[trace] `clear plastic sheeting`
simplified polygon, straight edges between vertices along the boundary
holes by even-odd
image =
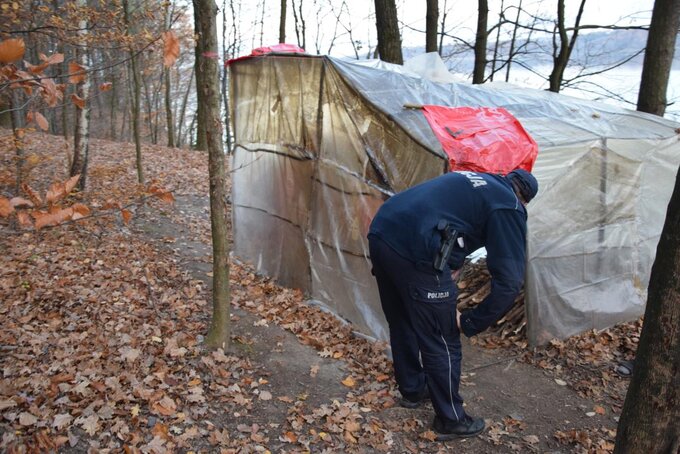
[[[437,83],[384,63],[361,64],[324,57],[270,55],[234,61],[230,64],[232,111],[235,139],[233,165],[234,253],[285,285],[297,287],[369,336],[386,339],[388,335],[371,269],[366,236],[371,219],[386,197],[447,171],[447,157],[421,111],[404,105],[432,105],[506,108],[538,143],[539,151],[533,170],[542,187],[529,208],[528,264],[526,294],[529,341],[535,345],[593,328],[599,329],[642,315],[651,267],[680,158],[680,146],[674,122],[604,104],[503,84],[471,85],[459,83]]]

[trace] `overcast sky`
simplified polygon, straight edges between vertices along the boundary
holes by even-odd
[[[362,42],[362,51],[367,52],[368,48],[376,45],[375,19],[372,0],[346,0],[347,8],[341,16],[342,24],[338,25],[333,13],[338,14],[343,0],[305,0],[294,0],[297,6],[302,2],[307,31],[307,52],[316,53],[318,42],[320,51],[326,55],[331,47],[330,55],[341,56],[354,54],[344,27],[351,27],[353,38]],[[582,24],[595,25],[612,25],[648,24],[654,0],[586,0]],[[244,43],[243,53],[248,53],[253,46],[275,44],[278,40],[278,24],[280,9],[280,0],[265,0],[264,28],[260,25],[262,0],[240,0],[242,9],[239,22]],[[470,41],[474,39],[477,15],[477,2],[473,0],[440,0],[440,21],[445,11],[447,13],[446,27],[449,32]],[[424,30],[426,8],[424,0],[396,0],[399,19],[403,24],[402,33],[403,46],[424,46],[424,35],[416,30]],[[523,9],[539,15],[556,17],[556,0],[522,0]],[[287,29],[287,42],[297,44],[291,0],[288,0]],[[573,23],[580,0],[566,0],[567,23]],[[489,26],[497,20],[501,0],[489,0]],[[505,7],[518,4],[520,0],[504,0]],[[331,40],[334,35],[338,35],[330,48]],[[319,32],[316,25],[320,21],[322,25]],[[219,7],[223,4],[220,0],[216,0]],[[238,5],[239,0],[231,0]],[[333,4],[334,12],[328,4]]]

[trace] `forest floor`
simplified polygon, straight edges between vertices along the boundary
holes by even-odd
[[[582,335],[533,349],[520,340],[511,342],[488,336],[464,340],[462,392],[469,413],[486,418],[486,429],[480,437],[443,443],[433,441],[431,404],[415,410],[400,408],[385,344],[353,335],[352,327],[317,307],[305,304],[305,296],[297,290],[280,287],[245,264],[231,260],[231,346],[228,351],[205,351],[201,346],[211,315],[211,254],[206,153],[153,146],[143,146],[145,178],[175,195],[173,205],[149,195],[149,189],[136,184],[134,145],[92,139],[87,190],[70,196],[64,203],[83,202],[91,211],[84,219],[38,230],[21,227],[14,217],[0,219],[0,312],[4,320],[0,336],[0,450],[7,452],[239,452],[389,453],[611,452],[628,381],[613,372],[619,360],[633,358],[642,321]],[[53,182],[66,180],[69,147],[63,138],[36,133],[27,136],[25,146],[29,171],[27,182],[36,193],[43,195]],[[8,131],[0,131],[0,195],[29,197],[14,190],[15,168],[13,142]]]

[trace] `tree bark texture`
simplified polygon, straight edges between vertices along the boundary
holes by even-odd
[[[680,172],[676,178],[675,187],[668,207],[665,221],[652,268],[648,292],[648,297],[643,326],[635,361],[634,371],[625,401],[618,427],[615,454],[642,453],[677,454],[680,450],[680,229]]]
[[[131,116],[133,129],[133,138],[135,145],[137,174],[138,178],[138,183],[143,184],[145,183],[143,168],[141,147],[140,124],[141,84],[139,72],[137,66],[137,57],[133,48],[129,48],[130,64],[130,71],[133,79],[132,96]],[[125,20],[128,34],[130,33],[131,27],[129,13],[129,5],[127,0],[123,0]]]
[[[198,124],[198,129],[203,131],[206,137],[209,157],[210,200],[213,255],[213,309],[210,329],[205,340],[206,347],[227,349],[230,338],[230,306],[229,271],[227,229],[227,207],[226,178],[224,166],[224,154],[222,142],[222,129],[219,86],[218,52],[216,22],[217,8],[214,0],[193,0],[196,29],[198,36],[196,48],[196,73],[198,104],[204,106],[204,122]]]
[[[674,58],[675,42],[680,21],[680,0],[655,0],[645,54],[636,110],[663,116],[665,112],[667,101],[666,95],[671,66]]]
[[[375,6],[378,46],[379,57],[382,61],[403,65],[403,60],[400,35],[395,0],[375,0]]]
[[[281,0],[280,4],[281,8],[279,28],[279,43],[285,43],[285,39],[286,39],[285,35],[286,21],[286,6],[287,0]]]
[[[24,136],[22,112],[20,109],[20,99],[21,95],[18,89],[12,89],[9,98],[9,112],[14,142],[16,162],[15,195],[19,195],[21,186],[25,179],[25,162],[26,160],[24,148]]]
[[[553,69],[549,77],[549,90],[556,93],[559,92],[563,81],[564,73],[566,69],[578,35],[580,22],[583,12],[586,0],[581,0],[580,6],[577,15],[573,28],[573,32],[571,38],[569,38],[566,30],[565,19],[565,0],[558,0],[558,20],[557,24],[559,40],[559,47],[555,42],[554,64]]]
[[[426,21],[426,52],[438,52],[437,37],[438,15],[438,0],[427,0]]]
[[[172,148],[175,147],[174,128],[173,114],[172,105],[171,84],[170,75],[170,68],[164,68],[165,101],[166,121],[167,132],[168,136],[168,147]]]
[[[196,131],[196,136],[195,149],[205,151],[208,149],[205,128],[199,126]],[[204,105],[200,102],[198,102],[196,117],[198,125],[205,125],[207,120]],[[195,66],[194,72],[197,74],[199,70],[198,66],[200,62],[199,49],[201,43],[197,43],[196,51]],[[195,36],[200,36],[201,32],[198,18],[195,18]],[[193,0],[194,4],[194,10],[196,13],[197,7],[198,0]],[[196,77],[197,89],[199,89],[198,76]]]
[[[475,56],[473,74],[473,84],[480,84],[484,82],[484,78],[486,63],[486,56],[488,33],[487,27],[488,19],[488,0],[478,0],[478,16],[476,38],[474,48]]]
[[[77,107],[75,116],[74,149],[73,158],[70,170],[70,176],[80,175],[77,186],[79,190],[83,191],[86,185],[87,169],[89,157],[89,128],[90,106],[89,94],[91,81],[89,76],[86,76],[84,81],[78,83],[76,89],[77,95],[83,100],[84,104],[83,108]],[[79,29],[78,33],[81,46],[77,46],[75,53],[76,59],[82,67],[88,68],[87,53],[84,47],[86,43],[85,39],[88,32],[87,21],[83,18],[79,23]],[[79,0],[78,6],[84,8],[87,6],[86,0]]]

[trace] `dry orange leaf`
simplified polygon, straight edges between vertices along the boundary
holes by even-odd
[[[296,443],[298,438],[296,434],[294,432],[288,431],[289,432],[285,432],[283,436],[281,437],[281,441],[283,441],[291,443]]]
[[[45,55],[41,54],[40,57],[44,62],[50,65],[55,64],[62,63],[64,60],[64,54],[60,53],[56,53],[47,58]]]
[[[82,218],[89,215],[90,214],[90,210],[86,205],[79,203],[77,203],[71,206],[72,211],[73,209],[73,214],[72,219],[75,220]]]
[[[75,187],[80,177],[80,173],[70,178],[64,182],[54,182],[50,187],[46,195],[46,201],[49,203],[53,203],[60,200],[68,195]]]
[[[22,183],[22,189],[28,196],[34,204],[36,206],[40,206],[43,202],[39,194],[34,190],[27,184],[26,183]]]
[[[158,198],[164,202],[169,203],[174,203],[175,199],[171,192],[164,192],[162,193],[157,193],[155,194]]]
[[[0,216],[3,217],[7,217],[14,212],[14,208],[10,202],[10,200],[5,197],[0,195]]]
[[[109,91],[112,87],[112,83],[110,82],[105,82],[101,84],[100,84],[99,88],[101,92]]]
[[[44,132],[49,128],[48,120],[40,113],[31,111],[27,113],[27,120],[29,123],[34,121]]]
[[[173,65],[179,56],[180,50],[179,42],[173,31],[170,31],[163,33],[164,47],[164,66],[169,67]]]
[[[122,209],[121,212],[122,217],[125,224],[128,224],[129,222],[132,218],[132,214],[129,210],[125,209]]]
[[[85,68],[76,62],[70,61],[68,67],[68,71],[71,75],[69,78],[69,82],[76,84],[84,82],[86,78]]]
[[[21,226],[26,227],[32,227],[33,225],[30,215],[25,211],[18,211],[17,214],[17,218]]]
[[[342,384],[348,387],[352,387],[355,386],[356,382],[352,376],[348,376],[347,378],[341,381]]]
[[[32,207],[35,205],[30,201],[21,197],[13,197],[10,201],[11,206],[15,208],[18,207]]]
[[[159,401],[152,404],[152,409],[154,412],[164,416],[173,416],[176,412],[176,404],[170,397],[166,396]]]
[[[72,102],[80,109],[84,109],[85,107],[85,100],[77,95],[76,94],[72,94],[71,97]]]
[[[49,65],[47,62],[43,62],[42,64],[38,65],[32,65],[26,62],[26,66],[29,72],[33,74],[38,75],[42,73]]]
[[[420,434],[420,438],[430,441],[435,441],[437,437],[435,433],[431,430],[429,430]]]
[[[39,230],[43,227],[57,225],[71,219],[73,215],[73,209],[69,208],[57,210],[51,213],[47,213],[40,211],[35,211],[31,213],[35,220],[35,228]]]
[[[25,44],[22,38],[16,38],[14,39],[8,39],[0,42],[0,63],[10,63],[18,60],[22,58],[25,52]]]
[[[594,409],[595,413],[599,414],[600,415],[604,415],[606,412],[605,408],[604,408],[601,406],[595,406]]]

